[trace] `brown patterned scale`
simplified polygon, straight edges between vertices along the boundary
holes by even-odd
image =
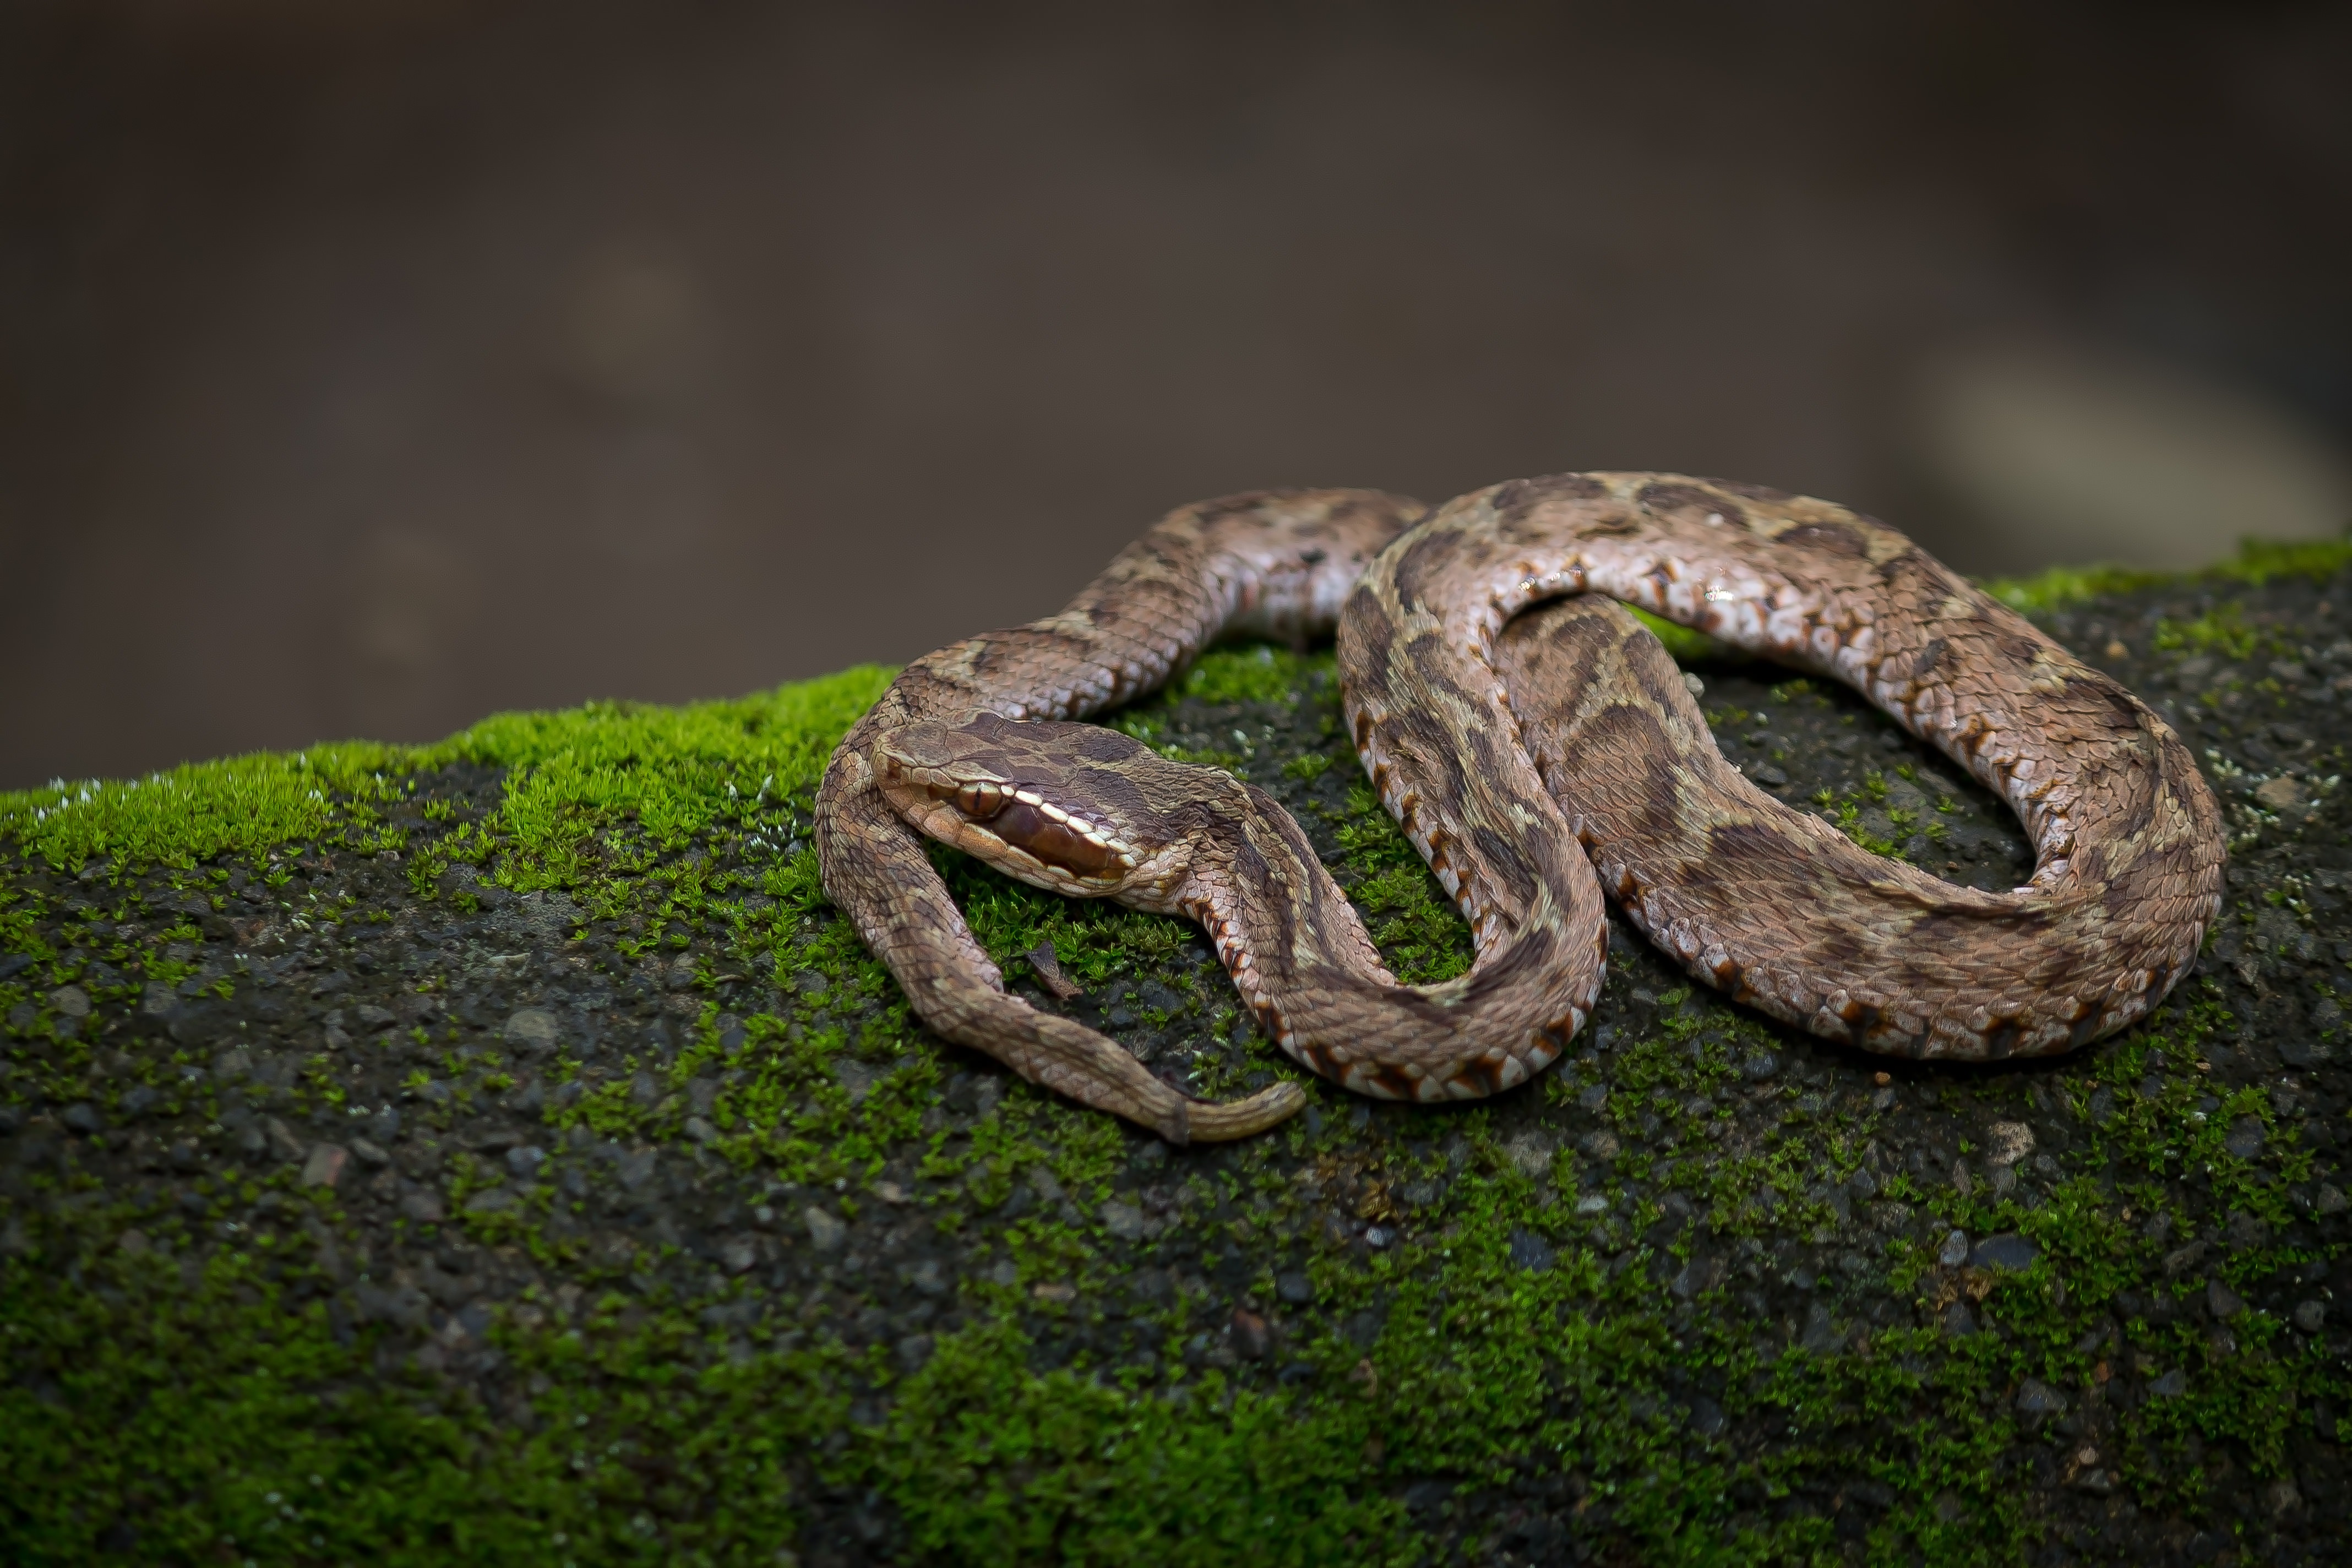
[[[1654,474],[1585,474],[1516,482],[1463,497],[1421,522],[1415,503],[1361,491],[1264,493],[1185,509],[1162,521],[1057,617],[960,643],[910,667],[835,752],[819,796],[818,844],[827,886],[935,1030],[1004,1058],[1017,1072],[1180,1138],[1243,1136],[1296,1109],[1286,1085],[1232,1107],[1186,1101],[1107,1039],[1007,994],[907,829],[909,824],[1034,884],[1199,920],[1267,1031],[1298,1061],[1360,1093],[1428,1100],[1482,1095],[1521,1082],[1558,1056],[1597,999],[1606,949],[1596,868],[1631,917],[1698,977],[1780,1018],[1876,1051],[1979,1058],[2066,1049],[2142,1016],[2186,971],[2219,904],[2223,845],[2214,802],[2177,737],[2136,699],[1882,525],[1831,504],[1748,487]],[[1213,637],[1239,630],[1297,638],[1337,616],[1349,722],[1374,784],[1469,920],[1477,955],[1468,974],[1433,987],[1398,985],[1294,823],[1270,797],[1220,773],[1168,763],[1114,731],[1062,722],[1145,691]],[[2004,896],[1963,889],[1871,855],[1760,793],[1724,763],[1670,659],[1645,629],[1594,594],[1637,604],[1754,652],[1847,681],[2005,796],[2034,837],[2039,864],[2030,885]]]

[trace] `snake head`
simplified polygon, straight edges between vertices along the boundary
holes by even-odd
[[[1126,830],[1117,801],[1134,791],[1118,771],[1145,749],[1124,735],[1092,725],[1009,721],[984,715],[961,726],[925,721],[891,731],[876,742],[870,757],[877,783],[899,813],[922,831],[1031,884],[1075,896],[1101,896],[1124,890],[1150,857]]]

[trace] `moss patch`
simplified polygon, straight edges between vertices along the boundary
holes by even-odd
[[[2014,1561],[2022,1556],[2271,1560],[2341,1538],[2347,1229],[2341,1150],[2346,847],[2334,712],[2352,679],[2352,582],[2300,553],[2200,579],[2111,580],[2023,594],[2062,637],[2174,713],[2208,761],[2239,837],[2229,913],[2197,975],[2146,1026],[2063,1062],[1969,1072],[1875,1060],[1799,1037],[1698,991],[1620,925],[1604,1004],[1574,1058],[1518,1094],[1446,1110],[1370,1105],[1318,1082],[1301,1119],[1244,1146],[1174,1152],[931,1039],[819,893],[807,838],[809,795],[829,745],[887,679],[866,669],[736,702],[499,717],[433,748],[339,745],[0,798],[0,1537],[17,1561],[1088,1562]],[[1457,973],[1469,958],[1463,924],[1368,791],[1344,740],[1328,654],[1221,650],[1115,722],[1169,754],[1233,768],[1290,807],[1408,978]],[[1198,931],[1176,922],[1041,894],[940,852],[940,868],[1015,989],[1118,1037],[1155,1070],[1207,1095],[1297,1075],[1252,1029]],[[1841,691],[1689,649],[1725,752],[1780,797],[1959,882],[2013,886],[2026,850],[2000,805]],[[1021,956],[1044,939],[1085,994],[1045,997]]]

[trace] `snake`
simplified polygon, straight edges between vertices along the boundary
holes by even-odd
[[[1296,1112],[1306,1094],[1287,1080],[1227,1103],[1196,1100],[1160,1081],[1114,1040],[1011,993],[922,848],[927,837],[1034,886],[1197,921],[1262,1028],[1292,1060],[1360,1095],[1428,1103],[1482,1099],[1533,1079],[1561,1054],[1598,1005],[1608,959],[1607,901],[1694,978],[1784,1024],[1883,1057],[1987,1062],[2074,1050],[2144,1017],[2191,968],[2221,901],[2227,843],[2217,803],[2178,732],[2129,691],[1885,523],[1838,504],[1745,483],[1651,472],[1584,472],[1507,482],[1434,509],[1379,490],[1264,490],[1181,507],[1147,531],[1056,616],[957,642],[908,665],[833,751],[816,796],[814,837],[823,885],[935,1034],[992,1056],[1029,1080],[1183,1142],[1249,1137]],[[1475,954],[1467,973],[1430,985],[1400,984],[1300,826],[1271,795],[1222,770],[1170,760],[1120,731],[1079,721],[1153,690],[1219,637],[1293,641],[1335,634],[1345,722],[1371,784],[1467,921]],[[1769,796],[1720,754],[1690,684],[1630,604],[1740,650],[1845,684],[2005,800],[2034,845],[2033,873],[2007,893],[1960,887],[1856,845],[1829,823]]]

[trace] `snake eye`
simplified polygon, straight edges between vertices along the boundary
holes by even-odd
[[[1007,798],[1007,793],[993,783],[982,782],[965,784],[959,789],[955,797],[956,806],[967,818],[974,822],[985,822],[995,816],[1003,808]]]

